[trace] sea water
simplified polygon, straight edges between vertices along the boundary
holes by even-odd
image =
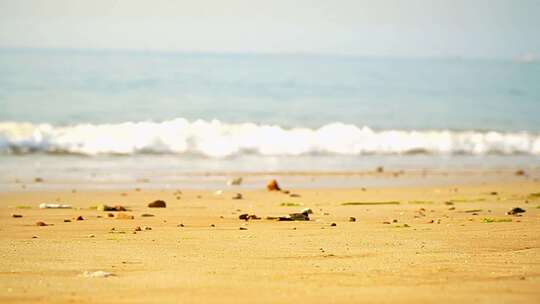
[[[48,174],[41,169],[69,178],[72,171],[78,174],[131,177],[137,172],[310,171],[343,171],[368,170],[380,165],[398,169],[494,167],[539,167],[540,160],[540,62],[525,63],[502,59],[430,58],[394,58],[285,54],[206,54],[112,51],[0,49],[0,166],[0,179],[5,181],[23,174]]]

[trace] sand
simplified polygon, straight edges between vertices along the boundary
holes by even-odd
[[[209,190],[183,190],[181,195],[173,194],[174,190],[60,191],[21,191],[0,193],[0,303],[285,303],[413,303],[430,302],[463,303],[540,303],[540,197],[529,196],[540,191],[540,182],[529,179],[512,179],[503,183],[492,182],[480,184],[433,186],[378,187],[365,189],[291,189],[298,197],[258,190],[241,190],[244,199],[232,200],[236,190],[227,190],[220,196]],[[99,203],[130,207],[134,220],[123,220],[107,217],[107,213],[89,209]],[[309,207],[314,211],[309,222],[279,222],[264,218],[298,211]],[[38,209],[42,202],[59,202],[73,205],[75,209],[53,210]],[[85,271],[105,271],[115,275],[107,278],[82,276]],[[167,209],[146,208],[147,204],[157,199],[166,200]],[[241,213],[256,214],[264,219],[247,221],[238,219]],[[527,210],[522,216],[512,216],[505,213],[516,206]],[[347,202],[392,202],[400,204],[342,205]],[[39,220],[51,225],[42,227],[34,225]],[[138,225],[144,230],[133,234]],[[13,218],[11,214],[20,214],[22,218]],[[141,217],[148,212],[154,217]],[[80,215],[84,220],[73,220]]]

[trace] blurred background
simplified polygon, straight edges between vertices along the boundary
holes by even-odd
[[[188,176],[205,176],[230,172],[337,172],[368,171],[380,166],[393,170],[490,170],[540,167],[540,18],[540,1],[479,0],[469,1],[366,1],[241,1],[76,1],[0,1],[0,187],[9,187],[17,180],[28,180],[36,176],[64,183],[124,183],[147,180],[161,184],[176,183]]]

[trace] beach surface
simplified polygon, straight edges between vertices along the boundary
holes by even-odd
[[[418,183],[387,187],[323,187],[288,189],[290,193],[229,187],[219,194],[213,189],[162,189],[76,190],[23,190],[0,193],[0,303],[7,303],[356,303],[360,302],[381,303],[540,303],[540,182],[536,179],[508,176],[466,183],[453,179],[445,184]],[[310,221],[278,221],[266,217],[277,217],[300,211],[311,207]],[[94,207],[100,204],[121,205],[131,210],[124,212],[97,211]],[[39,209],[41,203],[71,204],[72,209]],[[165,200],[167,208],[148,208],[148,204],[156,200]],[[513,216],[506,213],[517,206],[526,211]],[[96,270],[111,273],[109,277],[91,277]],[[256,215],[262,219],[239,220],[241,214]],[[132,215],[134,219],[118,219],[118,213]],[[237,192],[242,193],[242,199],[233,199]],[[49,226],[36,226],[37,221],[43,222]]]

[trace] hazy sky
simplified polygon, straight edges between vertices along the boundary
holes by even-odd
[[[147,1],[131,0],[91,0],[87,1],[67,0],[0,0],[0,47],[31,47],[166,50],[218,52],[248,52],[327,53],[386,56],[435,56],[512,57],[526,53],[540,54],[540,0],[319,0],[213,0],[174,1],[158,0]]]

